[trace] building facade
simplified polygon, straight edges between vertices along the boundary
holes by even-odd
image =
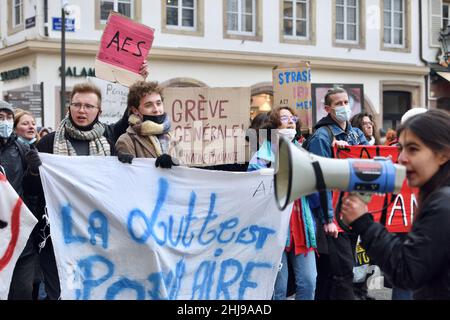
[[[148,58],[150,78],[166,86],[252,87],[252,111],[256,113],[272,107],[272,68],[282,62],[311,61],[312,84],[353,84],[362,86],[364,108],[374,113],[379,127],[392,128],[409,107],[432,106],[438,95],[448,95],[448,91],[432,92],[433,77],[430,63],[436,63],[441,52],[436,23],[448,23],[448,2],[440,0],[195,0],[68,0],[66,31],[66,72],[67,92],[76,83],[93,74],[94,61],[110,9],[117,11],[155,29],[155,38]],[[23,107],[29,101],[37,116],[41,115],[38,124],[55,127],[61,119],[60,95],[61,79],[61,2],[44,0],[0,0],[0,93],[4,99]]]

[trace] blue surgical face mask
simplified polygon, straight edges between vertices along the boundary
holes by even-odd
[[[343,106],[337,107],[334,109],[336,118],[337,121],[341,122],[345,122],[350,120],[351,114],[351,110],[349,106],[347,105],[348,106]]]
[[[25,144],[32,145],[36,140],[35,136],[33,139],[29,140],[20,136],[19,135],[18,140],[21,142]]]
[[[0,137],[3,138],[9,138],[13,131],[13,121],[3,120],[4,121],[0,121]]]

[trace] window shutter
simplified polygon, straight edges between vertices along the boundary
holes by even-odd
[[[429,31],[429,43],[430,47],[440,47],[441,45],[439,38],[439,33],[442,27],[442,0],[429,0],[429,10],[430,14],[429,16],[430,26]]]

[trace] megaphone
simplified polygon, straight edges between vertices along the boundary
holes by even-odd
[[[318,170],[323,176],[323,180],[327,189],[336,189],[344,191],[363,193],[399,193],[402,187],[406,174],[406,167],[393,163],[389,158],[377,157],[373,159],[334,159],[317,156],[310,153],[303,148],[299,148],[284,137],[280,137],[279,146],[279,151],[276,156],[275,189],[275,196],[277,204],[280,210],[284,210],[288,204],[303,196],[317,192]]]

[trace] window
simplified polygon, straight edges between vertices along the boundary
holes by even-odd
[[[383,13],[384,27],[383,42],[386,47],[398,47],[402,48],[405,47],[405,0],[384,0],[384,8]]]
[[[358,40],[359,28],[359,0],[336,0],[336,41],[341,42],[348,42],[357,43],[359,39]]]
[[[382,121],[382,125],[385,130],[390,129],[396,129],[400,122],[402,115],[412,107],[410,106],[419,106],[424,104],[424,85],[423,81],[406,81],[384,80],[380,82],[380,90],[382,93],[382,100],[379,102],[382,107],[380,114]]]
[[[164,33],[198,36],[203,36],[204,25],[203,24],[204,0],[161,0],[161,31]]]
[[[100,21],[104,24],[107,20],[109,16],[110,11],[115,11],[119,13],[132,19],[134,18],[134,0],[100,0]]]
[[[439,48],[442,46],[439,40],[440,36],[441,29],[448,24],[448,5],[441,0],[428,0],[429,20],[429,34],[428,39],[429,37],[429,43],[430,47]]]
[[[196,0],[166,0],[166,25],[169,27],[174,27],[182,29],[196,29],[196,20],[195,16],[196,6]]]
[[[14,28],[22,24],[23,20],[23,1],[21,0],[14,0],[13,3],[13,11],[12,15],[13,19],[13,23],[12,27]]]
[[[7,13],[7,35],[12,35],[19,32],[23,31],[25,29],[24,18],[24,0],[7,0],[7,10],[5,10]]]
[[[227,0],[227,32],[231,34],[239,34],[254,35],[256,26],[256,0]]]
[[[284,0],[283,3],[283,33],[286,38],[309,38],[309,12],[310,0]]]
[[[398,91],[383,91],[383,129],[387,130],[390,129],[396,129],[400,122],[402,115],[410,108],[411,104],[411,100],[412,96],[410,92]]]
[[[448,3],[443,3],[442,8],[442,27],[445,28],[449,25],[450,25],[450,13],[449,15],[450,8],[450,4]]]
[[[136,21],[141,21],[141,0],[96,0],[95,3],[96,29],[100,30],[104,29],[111,10],[119,13],[132,19]]]

